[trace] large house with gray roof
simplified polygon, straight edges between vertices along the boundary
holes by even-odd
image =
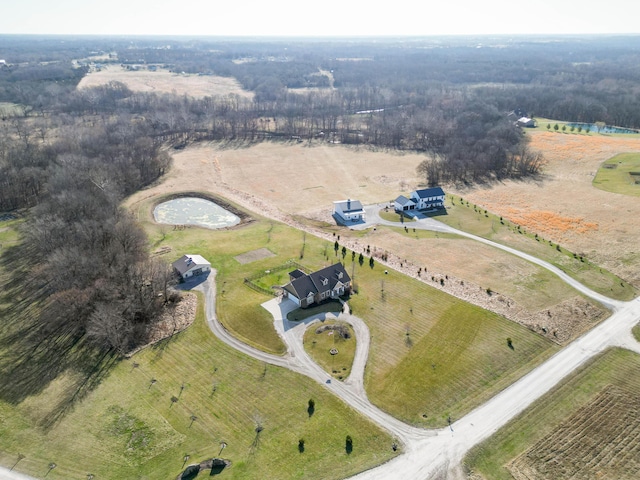
[[[395,210],[399,212],[417,210],[429,210],[433,209],[444,208],[445,194],[441,187],[431,187],[433,188],[422,189],[411,192],[409,199],[401,194],[394,202]]]
[[[289,298],[300,307],[305,308],[311,305],[316,304],[329,299],[334,299],[351,292],[351,279],[341,263],[337,263],[309,274],[307,274],[298,269],[289,273],[290,282],[283,286],[283,294],[285,298]]]
[[[441,187],[434,187],[413,191],[411,194],[411,198],[416,204],[416,208],[419,210],[424,210],[444,207],[445,194]]]

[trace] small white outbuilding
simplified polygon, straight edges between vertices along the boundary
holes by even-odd
[[[347,199],[348,200],[334,201],[334,206],[333,213],[345,222],[356,222],[365,220],[365,211],[361,202],[357,200]]]

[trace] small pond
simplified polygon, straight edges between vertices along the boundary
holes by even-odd
[[[202,198],[194,197],[181,197],[158,204],[155,208],[153,213],[156,222],[164,224],[177,225],[193,225],[213,229],[217,229],[236,225],[241,222],[239,217],[211,201]]]
[[[581,123],[568,123],[567,127],[571,128],[572,126],[575,128],[582,127],[582,130],[589,130],[590,132],[605,133],[630,134],[635,134],[640,133],[636,130],[620,127],[611,126],[607,125],[603,126],[599,126],[595,124]]]

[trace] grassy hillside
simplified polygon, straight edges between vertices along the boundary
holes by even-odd
[[[640,154],[636,153],[624,153],[615,156],[603,163],[597,172],[592,183],[595,187],[605,191],[632,196],[640,196]]]
[[[189,455],[191,464],[219,455],[222,441],[228,445],[219,456],[232,460],[232,465],[224,474],[225,478],[250,479],[279,478],[342,478],[381,463],[394,455],[391,438],[347,407],[317,384],[296,374],[249,359],[216,340],[206,325],[200,307],[196,323],[186,331],[155,347],[147,349],[116,365],[103,382],[83,400],[72,405],[68,414],[47,428],[43,426],[62,398],[69,398],[83,380],[71,374],[58,378],[40,394],[16,405],[0,402],[0,464],[11,467],[23,455],[16,468],[35,476],[50,479],[85,479],[90,472],[98,478],[159,479],[174,478],[182,469],[185,455]],[[352,435],[354,448],[350,455],[345,452],[345,435]],[[307,411],[308,400],[314,398],[316,410],[310,418]],[[297,450],[300,437],[305,439],[304,453]],[[57,467],[47,474],[49,462],[54,462]]]

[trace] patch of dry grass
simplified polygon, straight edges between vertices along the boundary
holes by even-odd
[[[218,95],[222,96],[232,94],[247,98],[252,98],[253,94],[243,89],[239,83],[233,78],[210,75],[202,75],[175,73],[164,69],[153,71],[144,70],[132,71],[127,70],[118,65],[110,65],[97,72],[92,73],[84,77],[77,87],[82,88],[103,85],[113,81],[121,82],[134,91],[164,93],[175,93],[179,95],[188,95],[194,97],[214,96]]]
[[[530,138],[531,147],[542,152],[548,161],[542,176],[535,180],[511,181],[479,186],[458,192],[464,198],[505,218],[562,245],[571,251],[584,253],[591,261],[602,266],[636,285],[640,285],[640,251],[637,247],[636,234],[640,229],[640,201],[626,196],[599,190],[592,185],[595,174],[603,162],[622,152],[640,152],[640,138],[636,135],[619,136],[558,134],[538,130],[526,133]]]

